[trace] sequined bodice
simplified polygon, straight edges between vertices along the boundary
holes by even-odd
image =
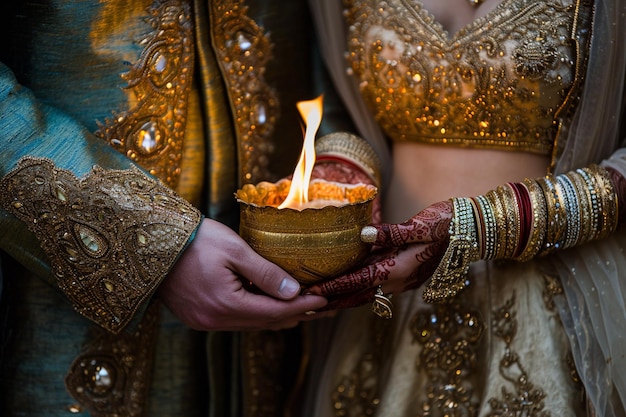
[[[568,0],[505,0],[490,13],[450,36],[426,9],[414,0],[347,0],[346,8],[349,27],[348,58],[350,68],[359,81],[363,96],[386,133],[394,140],[455,144],[463,146],[527,151],[547,155],[551,153],[560,123],[577,97],[586,49],[585,40],[588,17],[575,2]]]

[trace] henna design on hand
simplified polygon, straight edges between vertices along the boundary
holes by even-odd
[[[419,287],[430,278],[440,261],[447,246],[447,242],[437,242],[430,244],[410,245],[405,247],[388,249],[378,252],[373,263],[362,269],[330,281],[311,287],[312,292],[318,294],[326,296],[329,302],[325,309],[349,308],[372,302],[378,285],[387,282],[388,286],[397,288],[401,291],[411,290]],[[417,266],[410,266],[411,270],[408,274],[402,271],[407,269],[406,259],[412,259],[417,262]],[[404,251],[416,251],[408,257],[404,256],[404,265],[400,265],[402,261],[400,256]]]
[[[365,267],[342,276],[313,286],[309,289],[311,293],[328,297],[329,303],[326,309],[354,307],[372,301],[378,285],[385,283],[386,291],[393,293],[418,288],[431,277],[440,262],[449,242],[449,234],[448,230],[452,215],[452,204],[448,201],[444,201],[428,207],[403,224],[383,224],[376,226],[378,245],[367,260]]]
[[[347,296],[344,295],[339,297],[328,297],[328,304],[319,311],[334,310],[357,307],[365,304],[369,304],[373,302],[376,288],[372,288]]]
[[[379,232],[376,244],[384,246],[400,246],[412,243],[427,243],[447,240],[449,236],[448,230],[450,221],[452,217],[452,204],[448,201],[443,201],[432,205],[423,210],[405,222],[398,224],[383,224],[375,226]]]
[[[366,267],[350,273],[338,278],[318,284],[319,292],[314,292],[320,295],[327,296],[337,295],[356,292],[365,288],[377,285],[387,280],[392,269],[396,264],[396,257],[399,250],[397,247],[390,251],[385,251],[384,256],[380,253],[369,259],[371,264]]]
[[[439,264],[449,242],[446,241],[429,244],[423,251],[415,255],[415,257],[419,265],[407,278],[405,282],[406,284],[403,291],[411,290],[419,287],[431,277]]]

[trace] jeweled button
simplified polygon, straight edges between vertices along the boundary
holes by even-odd
[[[242,51],[245,51],[251,48],[252,44],[248,38],[242,33],[241,32],[237,34],[237,43],[239,47]]]
[[[162,140],[162,136],[160,131],[154,122],[150,121],[143,124],[136,134],[136,141],[137,149],[145,154],[149,154],[155,151],[159,146]]]

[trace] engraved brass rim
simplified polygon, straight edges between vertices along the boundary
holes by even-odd
[[[372,203],[375,195],[375,191],[365,200],[347,204],[342,206],[329,206],[299,210],[288,208],[279,209],[273,206],[261,206],[239,198],[240,208],[240,235],[257,253],[280,266],[303,284],[310,284],[339,275],[355,267],[362,262],[369,252],[372,245],[361,240],[361,229],[371,223]]]

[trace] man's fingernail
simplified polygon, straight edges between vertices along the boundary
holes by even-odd
[[[366,226],[362,228],[361,233],[361,240],[366,243],[374,243],[377,239],[378,231],[375,227],[371,226]]]
[[[294,280],[289,278],[285,278],[281,283],[279,289],[280,294],[286,297],[292,297],[300,291],[300,286],[298,282]]]

